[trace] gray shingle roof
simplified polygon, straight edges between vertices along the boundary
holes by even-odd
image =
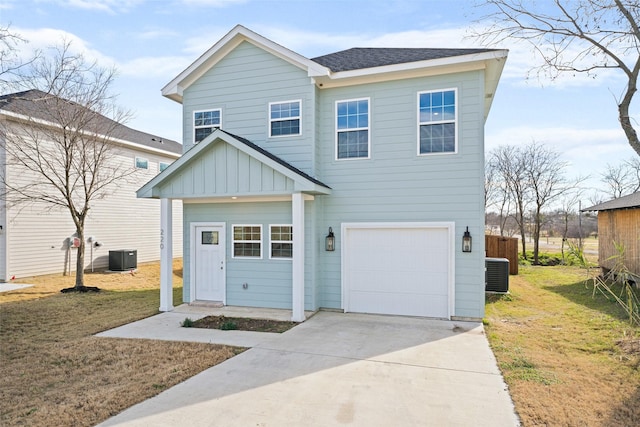
[[[22,92],[14,93],[0,96],[0,109],[27,116],[56,123],[55,119],[51,117],[51,110],[41,105],[53,96],[38,90],[30,90]],[[109,126],[102,126],[102,128],[114,129],[109,135],[110,136],[152,148],[180,154],[182,153],[182,145],[178,142],[155,135],[133,129],[121,124],[116,124],[113,120],[101,115],[97,115],[99,122]],[[85,108],[77,104],[67,102],[67,106],[71,108]]]
[[[487,52],[495,50],[496,49],[467,49],[463,48],[457,49],[423,48],[353,48],[346,50],[310,59],[313,61],[328,68],[333,72],[338,72],[354,70],[421,61],[452,57]]]
[[[600,211],[621,209],[636,208],[640,208],[640,191],[635,193],[615,199],[586,208],[581,211]]]

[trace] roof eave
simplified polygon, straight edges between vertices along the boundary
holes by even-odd
[[[309,77],[316,77],[329,75],[329,69],[262,36],[241,25],[237,25],[228,33],[182,72],[162,88],[162,95],[177,102],[182,103],[183,91],[211,68],[242,42],[249,42],[306,71]]]

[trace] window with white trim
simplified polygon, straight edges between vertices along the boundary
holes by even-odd
[[[369,158],[369,98],[340,101],[336,101],[336,159]]]
[[[262,225],[233,225],[233,258],[262,258]]]
[[[161,172],[168,168],[170,164],[171,163],[163,162],[159,162],[159,171]]]
[[[198,143],[204,139],[210,134],[212,133],[215,128],[221,128],[221,123],[222,109],[213,109],[211,110],[194,111],[193,121],[194,129],[194,143]]]
[[[138,169],[148,169],[148,159],[140,157],[135,157],[135,167]]]
[[[277,102],[269,103],[269,136],[273,137],[299,135],[301,134],[301,100],[294,100],[296,101]]]
[[[293,238],[292,225],[270,225],[270,258],[291,259],[293,254]]]
[[[456,89],[444,90],[418,93],[418,154],[453,153],[457,152],[457,126]]]

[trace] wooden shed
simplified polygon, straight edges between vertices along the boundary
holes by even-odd
[[[618,254],[614,242],[625,246],[625,260],[627,268],[635,274],[640,275],[640,191],[629,195],[583,209],[583,211],[598,211],[599,263],[601,267],[609,269],[613,266],[614,260],[608,259]]]

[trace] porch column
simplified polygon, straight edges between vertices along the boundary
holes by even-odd
[[[304,198],[302,193],[298,192],[292,194],[292,220],[293,240],[292,269],[292,321],[297,322],[301,322],[305,320],[304,307],[304,275],[305,277],[304,267],[305,261],[304,256],[305,252],[304,239]]]
[[[161,218],[160,241],[160,253],[161,257],[160,262],[160,306],[159,310],[164,312],[173,310],[172,269],[173,256],[172,251],[173,242],[172,241],[172,200],[164,198],[161,201]]]

